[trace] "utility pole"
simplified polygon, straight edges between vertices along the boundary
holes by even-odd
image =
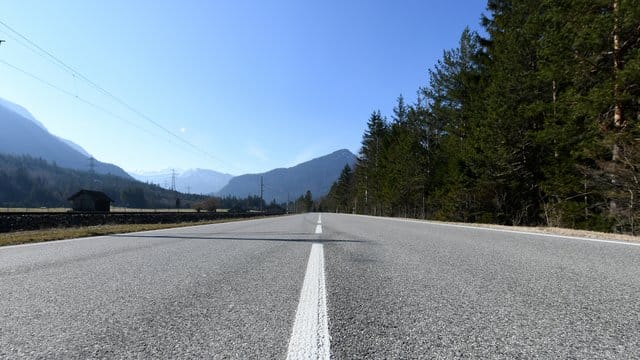
[[[89,167],[90,181],[89,188],[91,189],[93,186],[95,182],[95,174],[96,160],[92,156],[88,158],[89,163]]]
[[[171,169],[171,189],[172,191],[176,191],[175,183],[176,175],[175,169]]]
[[[263,199],[264,191],[264,187],[263,176],[261,176],[260,179],[260,211],[262,214],[263,210],[263,204],[264,200]]]

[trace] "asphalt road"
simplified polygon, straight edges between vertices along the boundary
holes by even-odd
[[[294,216],[0,248],[0,358],[290,358],[328,355],[336,359],[371,358],[640,358],[640,246],[497,231],[402,220],[330,214],[308,214]]]

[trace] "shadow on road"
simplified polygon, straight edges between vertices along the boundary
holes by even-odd
[[[321,239],[313,238],[314,235],[310,234],[305,234],[310,237],[306,239],[295,238],[291,239],[270,237],[272,238],[258,237],[241,237],[219,236],[197,236],[175,235],[150,235],[128,234],[119,234],[117,235],[108,235],[109,237],[128,238],[144,238],[151,239],[155,238],[162,239],[175,239],[198,240],[209,240],[232,241],[256,241],[279,242],[319,243],[325,244],[334,243],[363,243],[368,242],[363,240],[327,239]]]

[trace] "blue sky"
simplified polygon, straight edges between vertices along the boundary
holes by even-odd
[[[427,83],[427,72],[448,48],[455,47],[465,26],[476,30],[486,2],[469,0],[445,1],[330,1],[231,1],[71,0],[57,1],[25,0],[0,2],[0,20],[157,123],[208,154],[190,147],[19,43],[1,24],[0,39],[8,40],[0,48],[0,60],[20,68],[66,91],[67,95],[0,62],[0,96],[24,106],[53,133],[76,142],[100,160],[114,163],[132,172],[172,168],[208,168],[236,175],[290,166],[345,147],[356,154],[370,112],[379,109],[388,116],[399,93],[412,102],[419,87]],[[87,104],[83,100],[109,110],[110,115]]]

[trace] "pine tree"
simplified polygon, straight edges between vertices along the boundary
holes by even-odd
[[[369,214],[378,215],[382,214],[383,201],[382,190],[382,183],[385,173],[383,159],[384,152],[388,139],[388,133],[389,129],[385,119],[381,115],[380,110],[372,113],[367,124],[367,129],[363,137],[362,144],[357,165],[358,171],[356,170],[358,186],[358,196],[364,206],[364,212]]]
[[[313,198],[311,192],[312,191],[307,190],[303,198],[304,210],[307,212],[311,212],[313,209]]]
[[[543,89],[536,76],[538,65],[537,42],[540,38],[540,30],[543,25],[538,17],[540,2],[533,0],[512,2],[492,0],[487,3],[492,16],[484,21],[486,30],[490,37],[486,49],[490,61],[487,65],[487,84],[483,92],[484,108],[472,135],[472,143],[476,153],[471,162],[472,171],[479,177],[474,190],[484,207],[481,220],[510,224],[536,224],[539,220],[539,181],[542,177],[540,147],[535,140],[536,133],[541,130],[544,117],[538,105],[539,95]]]
[[[353,174],[350,166],[347,164],[343,169],[340,175],[338,180],[335,185],[335,189],[333,194],[337,208],[336,211],[343,212],[351,212],[353,205],[353,201],[355,197],[354,190],[354,183]]]
[[[429,73],[429,85],[420,90],[427,108],[421,109],[426,125],[423,141],[426,157],[426,188],[430,190],[426,212],[439,219],[445,220],[469,221],[474,219],[470,216],[476,207],[474,203],[473,183],[476,179],[469,169],[469,164],[473,150],[470,135],[476,125],[477,112],[481,111],[483,104],[481,94],[482,52],[479,35],[466,28],[461,36],[458,48],[445,51],[442,58]]]
[[[387,214],[409,217],[418,217],[422,212],[422,200],[425,194],[425,152],[424,143],[425,119],[423,110],[419,104],[415,106],[406,106],[403,96],[399,96],[396,105],[393,110],[393,116],[389,131],[389,139],[384,155],[386,173],[383,182],[383,197]]]

